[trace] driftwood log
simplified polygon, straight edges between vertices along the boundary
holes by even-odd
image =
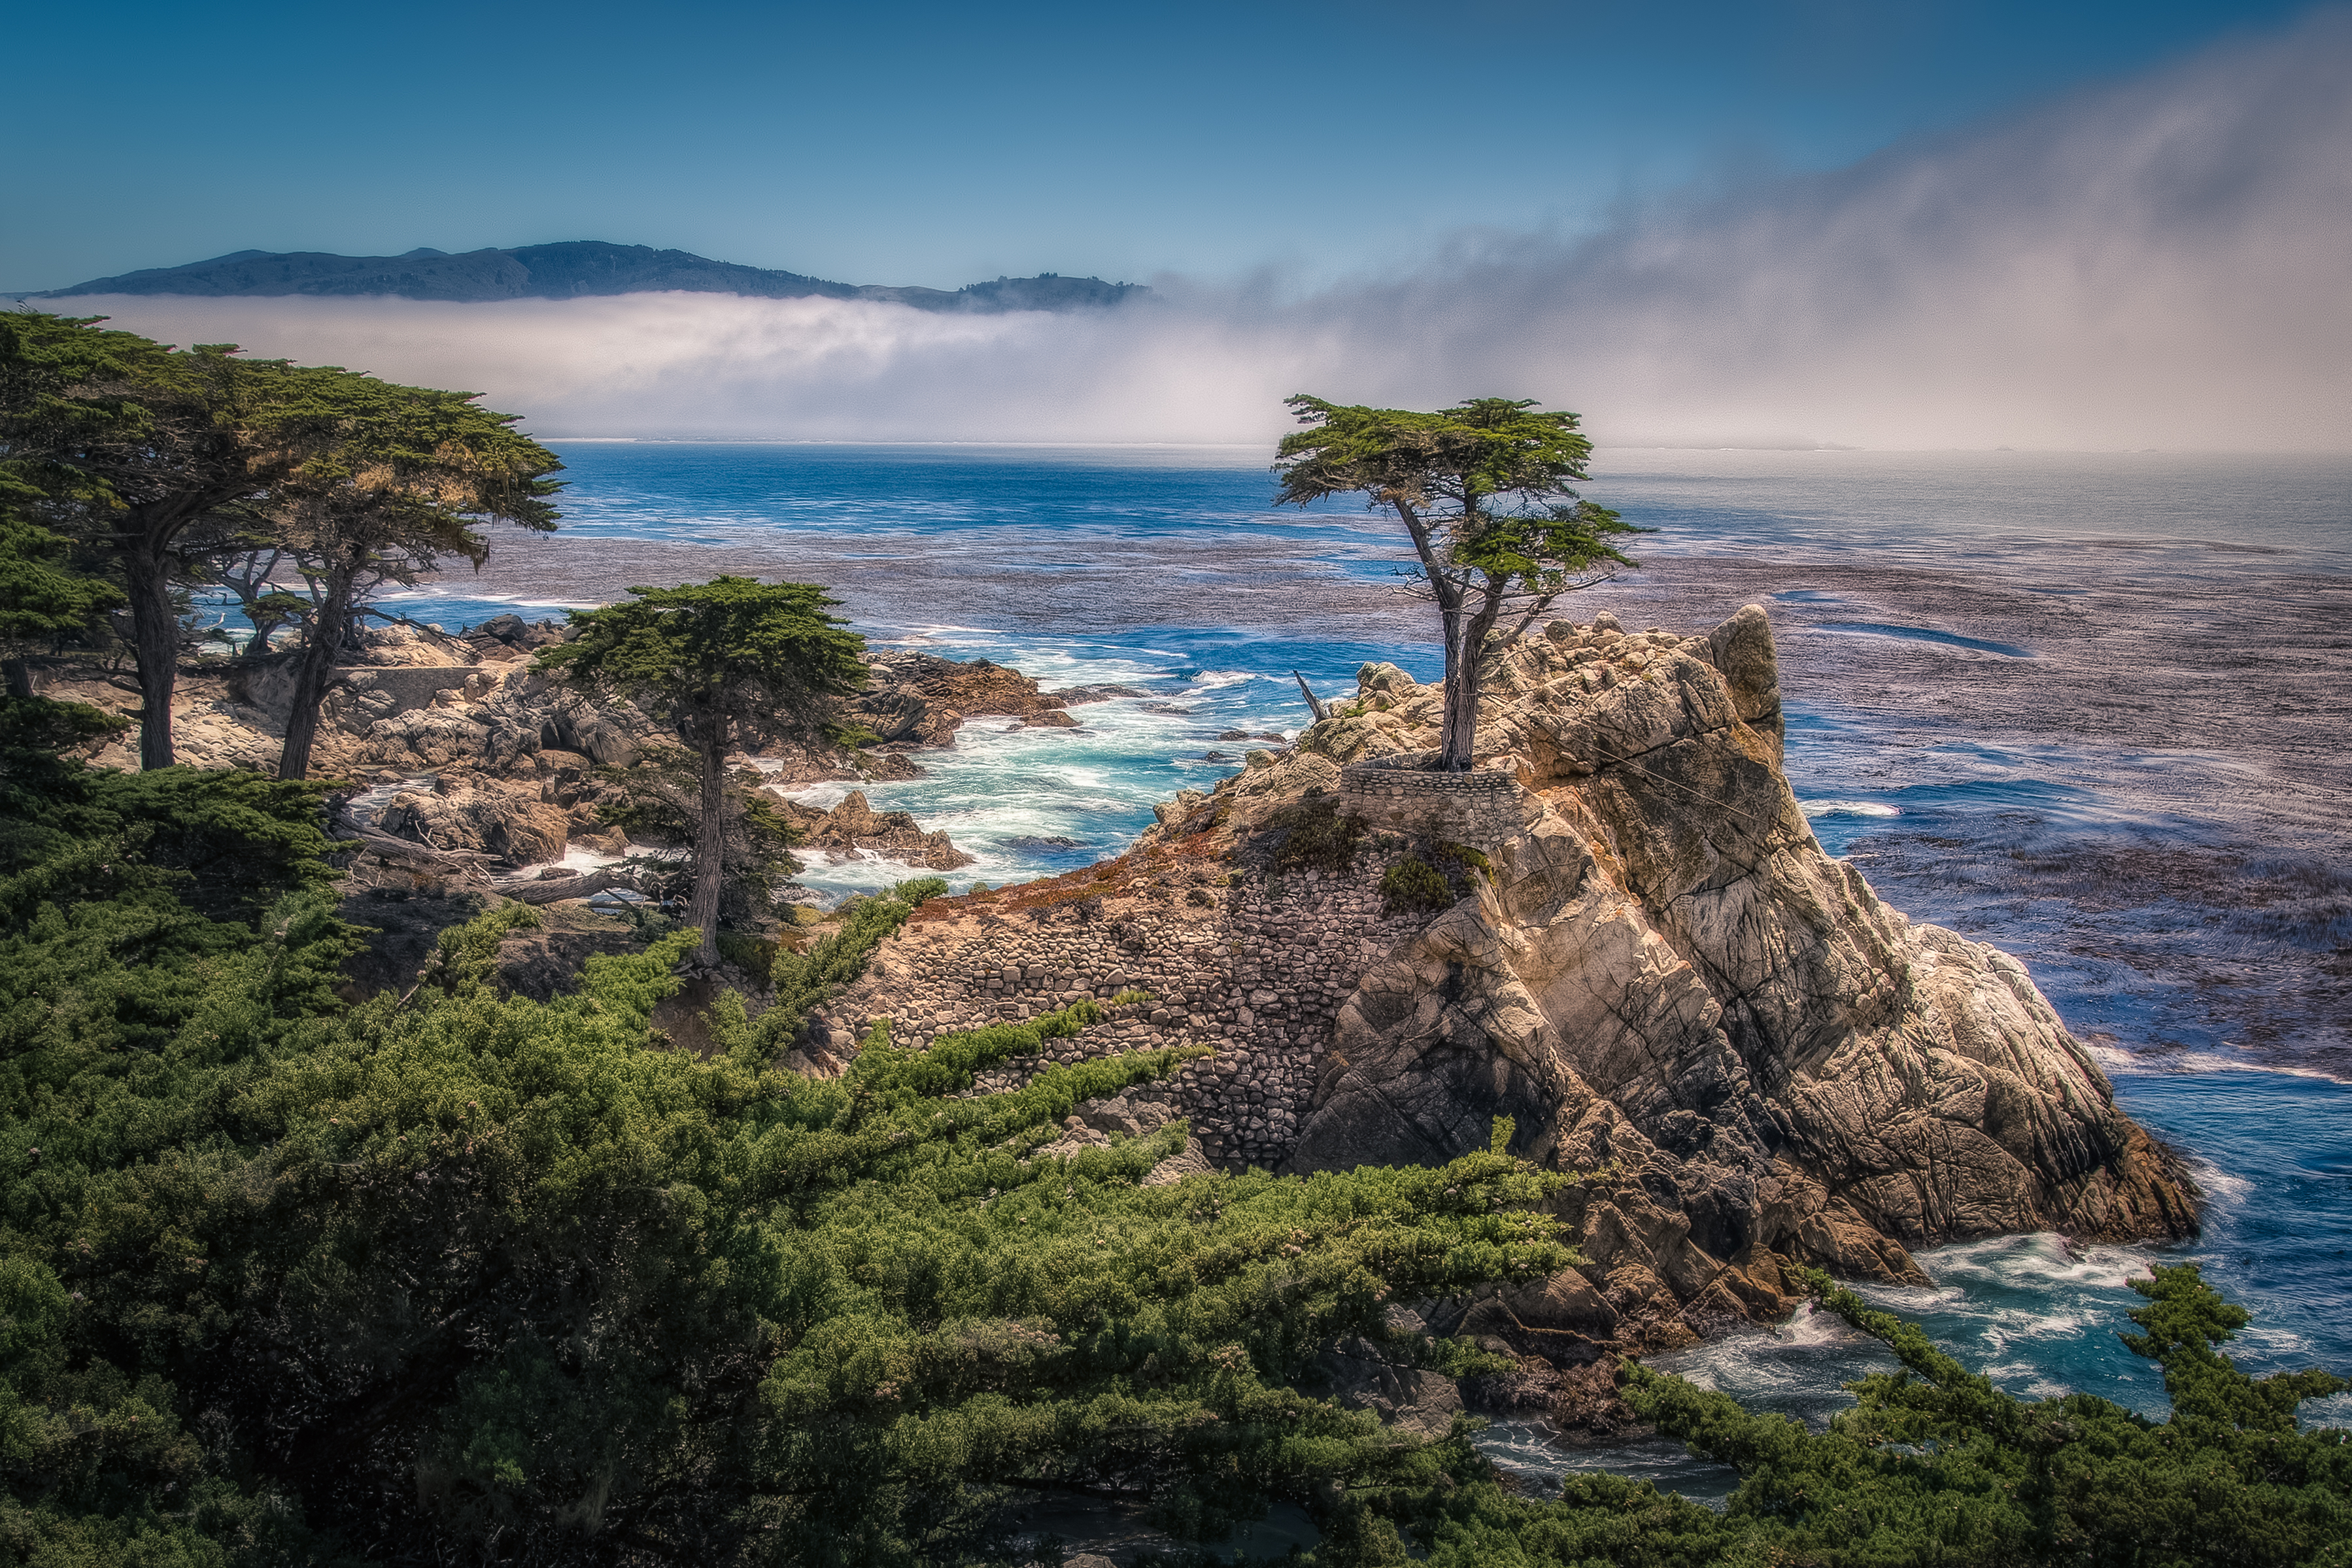
[[[643,892],[638,875],[624,863],[564,877],[493,881],[492,889],[502,896],[526,904],[538,905],[589,896],[603,889],[620,889]]]
[[[570,875],[530,878],[494,878],[487,868],[497,858],[475,850],[446,850],[385,834],[351,815],[347,809],[339,809],[334,819],[338,842],[383,859],[427,872],[486,884],[497,895],[531,905],[544,905],[616,888],[646,893],[641,872],[624,862]]]
[[[390,836],[347,816],[338,815],[336,840],[385,860],[446,875],[461,876],[482,875],[481,865],[495,858],[474,851],[448,851]]]
[[[1299,671],[1294,668],[1294,677],[1315,721],[1320,722],[1328,717],[1327,707],[1315,694]]]

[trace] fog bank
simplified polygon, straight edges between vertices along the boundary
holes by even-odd
[[[1603,444],[2344,449],[2352,446],[2352,14],[2337,9],[2277,37],[2209,50],[2186,63],[1825,174],[1776,181],[1733,196],[1653,205],[1598,236],[1468,236],[1412,273],[1300,291],[1277,276],[1235,280],[1160,278],[1154,300],[1107,311],[958,318],[863,302],[681,294],[455,305],[394,300],[95,298],[50,303],[176,342],[237,341],[255,352],[363,368],[394,379],[477,389],[544,437],[1058,442],[1269,442],[1286,427],[1278,399],[1302,388],[1341,400],[1423,406],[1475,395],[1531,395],[1580,411]]]

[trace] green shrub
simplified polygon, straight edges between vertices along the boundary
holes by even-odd
[[[774,997],[755,1023],[743,1022],[739,1003],[733,1016],[719,1018],[720,1034],[730,1050],[743,1051],[747,1062],[765,1063],[795,1044],[809,1011],[862,973],[875,948],[897,931],[921,902],[947,893],[946,880],[932,876],[897,884],[880,895],[851,899],[841,908],[842,924],[799,953],[779,946],[771,955],[766,977]]]
[[[1353,861],[1366,826],[1360,819],[1339,816],[1335,803],[1318,800],[1295,804],[1280,808],[1268,818],[1269,827],[1284,831],[1273,855],[1276,869],[1315,868],[1328,872],[1344,871]]]
[[[781,946],[772,939],[722,929],[717,935],[717,945],[723,960],[763,984],[771,984],[772,963]]]
[[[1441,860],[1491,879],[1491,867],[1488,858],[1482,851],[1468,846],[1449,841],[1438,843],[1434,855]]]
[[[1389,915],[1408,911],[1433,911],[1448,907],[1456,900],[1454,891],[1445,876],[1417,858],[1407,855],[1387,869],[1379,886]]]

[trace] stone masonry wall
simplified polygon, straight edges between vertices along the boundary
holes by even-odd
[[[1423,835],[1489,849],[1517,835],[1523,829],[1521,793],[1513,773],[1495,768],[1456,774],[1425,771],[1418,765],[1423,754],[1350,764],[1340,771],[1340,809],[1372,826],[1414,836]]]
[[[887,1017],[898,1042],[924,1045],[940,1033],[1027,1018],[1088,995],[1103,1001],[1129,987],[1151,994],[1151,1004],[1124,1008],[1076,1037],[1049,1042],[1043,1057],[1019,1058],[982,1079],[982,1089],[1014,1087],[1043,1065],[1182,1044],[1208,1045],[1216,1054],[1185,1066],[1166,1086],[1211,1159],[1228,1164],[1276,1164],[1290,1153],[1329,1047],[1333,1018],[1364,971],[1427,921],[1426,914],[1385,918],[1377,863],[1343,877],[1314,871],[1214,889],[1178,874],[1103,888],[1121,907],[1100,913],[1099,895],[1024,910],[1009,921],[982,912],[912,923],[884,949],[866,976],[812,1023],[812,1052],[845,1062],[864,1029]]]

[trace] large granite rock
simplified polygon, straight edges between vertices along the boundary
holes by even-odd
[[[573,823],[562,808],[491,782],[469,777],[447,776],[432,790],[404,791],[394,795],[377,817],[376,827],[390,836],[413,839],[442,850],[472,850],[491,854],[519,866],[562,860]]]
[[[1366,973],[1345,1004],[1292,1163],[1298,1170],[1446,1158],[1484,1144],[1492,1117],[1517,1118],[1518,1152],[1560,1167],[1614,1169],[1615,1192],[1570,1201],[1590,1261],[1580,1280],[1487,1311],[1521,1349],[1553,1332],[1622,1341],[1625,1320],[1753,1316],[1785,1288],[1776,1258],[1874,1279],[1919,1279],[1906,1247],[2000,1232],[2054,1229],[2085,1240],[2179,1236],[2195,1227],[2196,1194],[2176,1162],[2116,1110],[2109,1085],[2013,958],[1886,908],[1854,868],[1822,852],[1780,773],[1780,698],[1769,623],[1752,605],[1705,638],[1555,625],[1547,637],[1489,650],[1478,752],[1483,764],[1512,771],[1522,785],[1518,829],[1483,846],[1490,874]],[[1426,693],[1381,710],[1396,682],[1372,670],[1354,708],[1300,740],[1351,760],[1408,749],[1435,714]]]

